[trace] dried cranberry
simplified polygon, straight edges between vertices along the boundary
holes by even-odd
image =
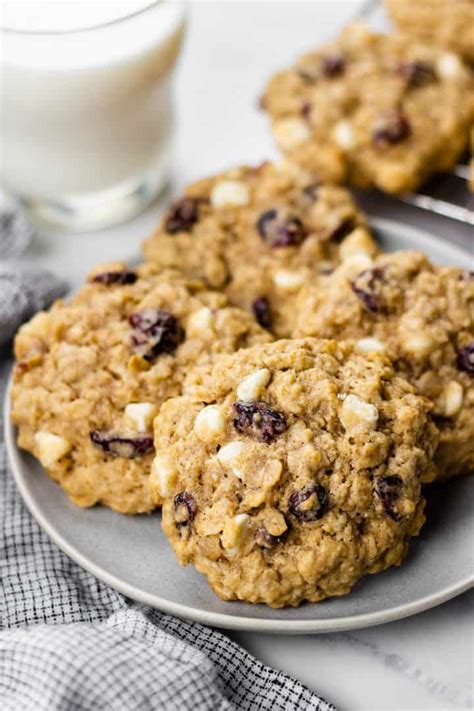
[[[262,525],[257,528],[255,535],[255,540],[258,546],[269,549],[284,542],[288,534],[288,529],[281,535],[277,536],[270,534],[266,527]]]
[[[380,297],[377,293],[377,284],[383,280],[384,272],[382,268],[375,268],[362,271],[351,283],[351,287],[354,292],[361,301],[366,309],[371,312],[375,313],[383,311],[383,307],[380,301]]]
[[[321,66],[324,77],[331,78],[341,75],[344,71],[345,67],[345,62],[344,58],[340,55],[334,54],[323,57]]]
[[[408,87],[413,88],[423,86],[436,80],[436,74],[433,67],[430,63],[422,61],[402,61],[397,64],[396,69],[397,73],[401,75],[405,80]]]
[[[287,426],[286,419],[284,414],[271,408],[262,401],[236,401],[233,406],[236,416],[233,421],[234,428],[240,433],[251,436],[262,442],[269,443],[286,430]]]
[[[184,491],[178,494],[174,498],[174,517],[177,527],[187,525],[193,521],[197,512],[197,506],[196,501],[192,495]]]
[[[400,491],[403,486],[403,480],[398,476],[388,475],[379,477],[374,484],[374,491],[379,498],[385,511],[390,518],[395,521],[401,521],[401,516],[396,509],[396,503],[400,496]]]
[[[160,309],[149,308],[139,312],[132,313],[129,318],[129,322],[134,328],[131,338],[131,343],[133,350],[147,360],[152,360],[162,353],[173,352],[184,339],[185,334],[178,321],[172,314],[167,311]]]
[[[289,512],[301,521],[308,522],[320,519],[325,513],[328,507],[328,497],[327,490],[322,486],[318,484],[310,483],[300,490],[294,492],[289,496],[288,505]],[[302,504],[314,496],[314,506],[308,509],[302,508]]]
[[[144,435],[133,437],[124,436],[105,431],[95,430],[90,431],[90,438],[93,444],[105,453],[118,457],[129,458],[141,457],[153,450],[154,446],[152,437]]]
[[[168,233],[173,234],[183,231],[190,231],[193,226],[197,221],[199,216],[198,211],[200,200],[192,197],[184,197],[172,203],[165,220],[165,228]]]
[[[272,247],[283,247],[299,245],[307,236],[307,232],[301,220],[296,216],[284,210],[273,208],[261,214],[257,221],[256,226],[261,238]]]
[[[270,305],[268,298],[264,296],[256,298],[252,304],[252,309],[256,319],[259,324],[264,328],[269,329],[271,326],[272,319]]]
[[[374,128],[372,135],[372,143],[377,148],[385,148],[391,145],[398,144],[410,136],[411,132],[410,124],[406,116],[398,110],[393,110],[382,113],[376,122]]]
[[[472,342],[459,349],[457,359],[457,367],[461,370],[471,375],[474,375],[474,342]]]
[[[136,283],[138,277],[135,272],[127,270],[122,270],[120,271],[111,271],[98,274],[93,277],[91,281],[94,283],[102,284],[107,286],[112,285],[124,285]]]

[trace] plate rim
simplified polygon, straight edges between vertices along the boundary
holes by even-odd
[[[230,630],[299,635],[336,632],[366,628],[406,618],[431,609],[461,594],[474,587],[474,574],[463,578],[458,582],[442,590],[408,603],[371,613],[364,613],[343,618],[339,617],[309,620],[277,620],[228,615],[224,613],[210,612],[171,601],[158,595],[145,592],[110,573],[81,553],[55,527],[42,512],[25,481],[20,460],[20,451],[15,438],[15,429],[10,417],[10,396],[12,384],[12,372],[10,372],[5,393],[4,406],[4,435],[8,461],[17,487],[26,506],[39,525],[56,545],[72,560],[92,575],[132,600],[160,610],[166,613],[204,624]],[[421,229],[387,218],[371,218],[370,223],[375,229],[392,230],[398,226],[402,229],[405,235],[421,242],[434,241],[441,239]],[[469,256],[466,250],[456,244],[450,244],[449,248],[454,253],[458,253],[461,260]]]

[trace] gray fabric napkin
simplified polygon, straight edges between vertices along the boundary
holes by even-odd
[[[53,300],[63,295],[67,288],[66,283],[47,271],[23,267],[17,259],[27,250],[35,235],[33,228],[21,212],[13,208],[2,205],[0,213],[0,346],[4,346],[12,338],[19,326],[36,312],[49,306]]]
[[[335,711],[334,707],[288,676],[264,665],[221,633],[134,603],[81,569],[51,542],[25,508],[9,471],[3,439],[0,434],[0,706],[3,711],[122,711],[161,709],[168,711],[246,709]],[[45,307],[65,286],[40,272],[24,277],[17,264],[0,262],[0,315],[1,333],[8,336],[36,309]],[[4,359],[0,364],[0,395],[3,400],[9,365]],[[0,261],[2,257],[2,244],[0,240]]]

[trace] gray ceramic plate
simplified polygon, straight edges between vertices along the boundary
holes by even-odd
[[[295,609],[273,610],[261,605],[253,606],[238,602],[222,602],[211,592],[204,579],[192,567],[182,568],[176,562],[171,549],[161,531],[159,514],[130,517],[122,516],[102,507],[83,510],[71,504],[58,486],[47,478],[36,461],[16,447],[13,427],[9,425],[7,404],[6,441],[13,473],[22,496],[30,510],[44,530],[62,550],[80,565],[127,596],[175,615],[226,628],[286,633],[311,633],[351,629],[379,624],[411,615],[440,604],[473,586],[474,530],[474,480],[468,477],[455,481],[448,486],[433,486],[428,492],[428,520],[419,538],[413,543],[410,555],[402,567],[364,578],[350,595],[316,604],[307,604]],[[423,250],[438,264],[468,265],[471,256],[446,242],[400,224],[386,220],[374,220],[373,224],[386,250],[414,248]]]

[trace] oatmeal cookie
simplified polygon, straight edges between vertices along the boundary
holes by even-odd
[[[153,457],[152,420],[159,406],[166,398],[180,393],[184,379],[198,378],[199,366],[212,361],[219,353],[232,353],[238,348],[269,341],[271,337],[244,311],[227,305],[226,296],[207,291],[199,284],[170,271],[160,274],[148,264],[131,270],[119,262],[97,268],[83,287],[68,303],[58,302],[47,312],[41,312],[19,330],[15,343],[16,363],[12,396],[12,418],[18,429],[18,445],[31,452],[39,459],[50,476],[61,485],[71,500],[81,506],[90,506],[100,502],[120,512],[135,513],[150,511],[155,505],[148,483],[149,468]]]
[[[470,62],[474,62],[474,2],[470,0],[418,0],[414,2],[410,0],[385,0],[386,7],[392,19],[399,29],[413,38],[457,53],[461,55]]]
[[[306,172],[283,161],[279,164],[265,163],[257,167],[240,167],[195,183],[187,188],[184,195],[171,206],[154,235],[144,243],[144,253],[147,260],[163,267],[178,267],[192,277],[203,278],[210,287],[225,290],[231,302],[253,312],[261,324],[280,337],[288,336],[293,326],[292,304],[301,285],[343,258],[355,252],[374,253],[377,248],[366,227],[365,218],[357,209],[350,195],[343,188],[319,184]]]
[[[424,521],[421,482],[433,479],[432,454],[438,434],[428,414],[429,402],[415,394],[414,388],[394,371],[388,360],[377,354],[367,357],[354,354],[345,344],[309,338],[258,346],[218,360],[207,383],[165,403],[155,423],[156,458],[152,467],[151,483],[158,496],[163,498],[163,529],[182,564],[193,563],[208,579],[213,590],[224,600],[239,599],[254,603],[263,602],[276,608],[348,593],[360,577],[401,563],[407,551],[410,537],[418,533]]]
[[[319,285],[302,290],[298,307],[298,320],[294,335],[357,339],[356,348],[360,353],[383,352],[389,356],[397,369],[424,395],[434,403],[434,416],[440,430],[440,445],[435,458],[443,479],[474,469],[474,281],[472,273],[451,267],[436,267],[423,254],[415,252],[399,252],[378,257],[374,261],[357,259],[347,263],[322,279]]]
[[[338,39],[317,51],[304,55],[293,67],[278,74],[270,81],[262,100],[263,107],[269,112],[276,141],[287,157],[323,178],[364,188],[373,186],[391,193],[414,190],[433,172],[450,169],[466,146],[468,129],[474,118],[474,88],[472,74],[456,55],[416,43],[404,36],[376,34],[358,24],[344,30]]]

